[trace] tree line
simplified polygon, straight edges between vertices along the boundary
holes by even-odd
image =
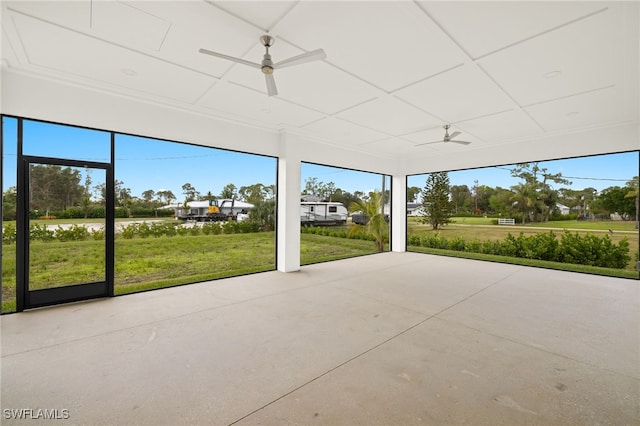
[[[558,214],[557,205],[561,204],[569,207],[573,218],[586,218],[618,212],[625,219],[634,219],[638,210],[638,176],[633,177],[623,186],[613,186],[600,191],[590,187],[579,190],[575,190],[560,186],[571,184],[561,173],[553,173],[536,163],[522,163],[514,166],[510,172],[512,176],[521,179],[519,183],[509,188],[491,187],[474,182],[474,186],[450,184],[447,172],[433,173],[428,176],[424,188],[414,187],[407,188],[407,201],[414,202],[421,197],[424,211],[445,218],[454,215],[497,215],[516,218],[522,222],[547,221]],[[32,165],[30,172],[30,208],[42,216],[54,215],[72,208],[82,217],[100,216],[100,207],[104,208],[107,187],[104,182],[94,184],[90,172],[81,173],[83,169],[53,165]],[[189,181],[182,185],[182,193],[180,199],[170,190],[144,190],[140,197],[134,196],[123,181],[115,180],[115,199],[121,216],[152,216],[158,214],[158,209],[171,203],[221,198],[234,199],[252,204],[266,215],[274,216],[276,190],[275,185],[265,185],[261,183],[238,187],[232,183],[226,184],[218,194],[199,192]],[[369,200],[373,194],[357,191],[351,193],[340,188],[333,182],[323,182],[313,177],[306,179],[300,195],[315,195],[324,200],[344,203],[346,207]],[[15,220],[17,191],[15,186],[3,192],[3,220]],[[388,189],[382,189],[380,202],[381,206],[389,202],[390,193]],[[435,218],[436,223],[447,223]]]
[[[517,219],[520,223],[531,222],[544,222],[554,219],[566,218],[577,219],[608,219],[610,214],[617,213],[624,220],[638,220],[637,215],[640,198],[638,190],[638,176],[633,177],[623,186],[611,186],[599,192],[591,187],[580,190],[574,190],[562,187],[556,189],[553,185],[568,185],[572,183],[564,178],[561,173],[552,173],[538,163],[522,163],[514,166],[510,171],[511,175],[520,179],[519,183],[508,188],[483,186],[476,181],[471,188],[466,185],[451,185],[447,172],[432,173],[427,177],[424,188],[411,187],[408,194],[421,195],[422,208],[425,213],[424,220],[432,225],[434,229],[449,222],[450,217],[456,215],[493,215]],[[559,203],[569,208],[569,215],[561,215]]]

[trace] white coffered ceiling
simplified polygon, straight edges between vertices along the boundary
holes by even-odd
[[[555,1],[551,2],[311,1],[76,1],[2,1],[2,69],[67,82],[104,92],[304,136],[366,154],[400,160],[442,156],[462,152],[480,153],[494,147],[522,144],[535,139],[620,126],[638,126],[639,2]],[[264,49],[257,39],[267,31],[277,39],[271,50],[274,62],[322,47],[327,54],[327,59],[275,71],[279,96],[267,97],[264,77],[259,70],[198,53],[200,47],[259,63]],[[471,145],[444,144],[416,145],[443,137],[442,124],[451,124]]]

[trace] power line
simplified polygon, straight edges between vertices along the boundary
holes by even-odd
[[[568,176],[564,176],[563,174],[562,178],[570,179],[587,180],[605,181],[626,182],[630,180],[631,179],[622,179],[606,178],[586,177]],[[494,166],[494,168],[504,170],[510,171],[513,169],[505,168],[507,167]]]

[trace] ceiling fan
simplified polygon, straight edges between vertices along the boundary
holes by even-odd
[[[444,125],[443,127],[445,130],[445,134],[443,139],[441,140],[423,143],[416,145],[417,146],[432,144],[439,143],[446,143],[451,142],[460,144],[464,145],[468,145],[471,143],[470,141],[454,140],[455,137],[461,134],[461,132],[457,131],[453,132],[450,136],[447,130],[449,130],[451,126],[449,125]]]
[[[273,74],[274,70],[291,66],[305,63],[326,58],[326,54],[323,49],[319,49],[308,52],[274,63],[273,62],[269,53],[269,48],[274,44],[275,39],[267,34],[260,37],[261,43],[265,46],[266,50],[261,63],[257,63],[215,52],[201,48],[198,52],[229,60],[255,68],[261,69],[265,76],[268,95],[271,96],[278,94]]]

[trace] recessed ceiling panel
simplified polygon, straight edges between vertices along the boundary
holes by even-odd
[[[269,97],[264,94],[231,83],[219,82],[200,100],[199,105],[216,110],[224,114],[231,114],[244,121],[250,121],[276,128],[298,127],[315,120],[322,118],[322,114],[281,100],[276,97]]]
[[[627,121],[631,122],[634,118],[632,110],[620,101],[620,88],[613,87],[576,96],[569,97],[546,103],[532,106],[524,109],[548,131],[554,131],[584,127],[593,127],[616,122]]]
[[[240,17],[258,27],[266,31],[271,29],[275,23],[285,15],[297,1],[214,1],[213,4],[234,15]]]
[[[10,10],[59,25],[84,31],[90,30],[91,24],[91,0],[79,0],[76,1],[2,1],[2,6]]]
[[[2,32],[0,52],[1,52],[2,66],[15,66],[18,64],[18,60],[17,53],[14,48],[9,38],[5,32],[6,28],[3,27]]]
[[[404,154],[408,154],[414,151],[414,146],[409,142],[401,138],[392,137],[360,145],[361,148],[364,148],[380,155],[385,155],[391,158],[398,158]]]
[[[388,134],[397,136],[412,132],[422,128],[429,127],[440,124],[439,120],[420,110],[392,96],[384,96],[356,106],[348,110],[341,112],[338,117]]]
[[[124,43],[128,46],[144,49],[159,50],[170,26],[169,22],[126,3],[114,1],[98,1],[92,2],[91,13],[91,27],[93,34],[111,41],[118,41]]]
[[[322,61],[316,61],[308,63],[274,70],[274,77],[280,98],[318,110],[328,114],[332,114],[356,104],[363,102],[374,97],[380,93],[376,89]],[[237,65],[226,75],[229,80],[261,91],[266,94],[266,86],[264,74],[258,69],[242,65]],[[277,40],[270,52],[275,63],[305,52],[292,47],[282,40]],[[244,57],[254,62],[260,62],[265,49],[257,47]]]
[[[65,74],[70,78],[79,77],[89,82],[115,85],[128,90],[137,95],[144,93],[148,95],[163,97],[181,101],[192,102],[209,86],[214,82],[213,78],[199,73],[193,72],[169,63],[143,55],[88,36],[81,36],[75,32],[21,15],[17,15],[13,17],[29,62],[33,65]]]
[[[355,145],[370,142],[387,138],[388,136],[370,129],[362,127],[352,123],[333,117],[327,117],[304,126],[301,130],[317,136],[329,142],[350,145]]]
[[[399,1],[384,2],[372,1],[330,2],[300,2],[273,30],[287,40],[307,50],[322,48],[327,52],[329,62],[389,92],[456,65],[466,59],[455,45],[422,11],[417,5],[411,2]]]
[[[153,54],[180,65],[219,77],[229,70],[231,65],[229,61],[199,53],[199,49],[203,48],[232,56],[241,57],[251,48],[259,44],[259,37],[263,32],[247,23],[205,2],[195,1],[184,2],[168,1],[143,1],[130,4],[152,15],[163,19],[171,24],[159,51]]]
[[[492,81],[474,64],[468,64],[454,69],[410,86],[395,93],[394,95],[438,116],[449,123],[477,117],[503,111],[513,107],[513,103],[497,85]]]
[[[456,41],[474,58],[479,57],[535,36],[599,10],[607,5],[602,2],[580,1],[491,1],[487,2],[473,1],[421,1],[420,3],[437,22],[441,24]]]
[[[507,50],[499,52],[480,61],[481,65],[521,106],[525,106],[608,86],[616,83],[618,72],[615,67],[625,59],[618,56],[614,47],[623,41],[615,38],[615,32],[611,31],[613,23],[611,13],[604,12],[528,41]]]
[[[466,134],[473,135],[481,139],[484,145],[491,145],[500,143],[510,139],[515,139],[542,134],[542,129],[522,111],[516,110],[506,112],[462,122],[455,126],[463,132],[462,137]]]

